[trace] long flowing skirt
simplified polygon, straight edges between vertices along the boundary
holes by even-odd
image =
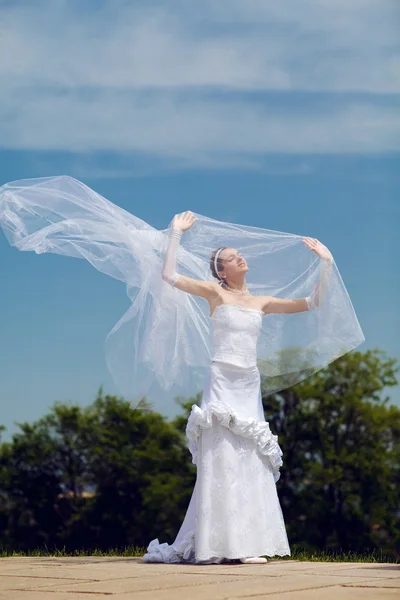
[[[193,463],[197,465],[197,478],[184,520],[173,544],[159,543],[158,539],[151,541],[143,558],[144,562],[164,562],[219,563],[226,559],[235,559],[259,555],[278,556],[291,555],[276,486],[282,461],[282,452],[264,417],[260,386],[260,375],[257,367],[243,368],[213,361],[205,386],[200,407],[194,405],[187,424],[186,433]]]

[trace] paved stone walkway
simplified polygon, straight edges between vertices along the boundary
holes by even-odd
[[[349,600],[380,600],[400,598],[400,565],[386,564],[305,562],[272,560],[264,565],[227,564],[206,566],[150,564],[143,563],[141,558],[83,558],[0,558],[0,600],[104,600],[108,597],[112,600],[132,599],[139,600],[224,600],[244,598],[275,600]]]

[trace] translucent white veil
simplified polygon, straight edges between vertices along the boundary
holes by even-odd
[[[10,243],[20,250],[30,250],[39,253],[50,252],[86,259],[98,270],[125,283],[131,306],[106,337],[106,356],[109,369],[119,389],[134,409],[145,395],[156,410],[165,411],[165,398],[177,395],[185,396],[201,391],[205,375],[213,357],[213,339],[207,301],[174,288],[161,279],[161,270],[169,238],[169,229],[157,230],[144,221],[115,205],[76,179],[66,176],[11,181],[0,188],[0,223]],[[264,315],[258,346],[258,364],[262,378],[263,394],[269,395],[304,379],[364,342],[364,337],[348,294],[334,262],[324,302],[315,309],[301,313]],[[249,267],[246,279],[251,294],[288,298],[307,297],[318,281],[321,260],[301,243],[303,236],[218,221],[195,213],[197,220],[191,229],[184,233],[177,254],[177,270],[179,274],[203,280],[213,280],[209,263],[211,252],[220,246],[237,248],[246,259]]]

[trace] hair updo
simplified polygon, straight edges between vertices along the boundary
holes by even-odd
[[[219,255],[216,262],[217,262],[217,269],[216,271],[215,264],[215,258],[218,252],[223,250],[227,247],[222,247],[214,250],[211,255],[210,260],[210,269],[213,276],[214,277],[220,281],[220,282],[223,281],[219,275],[218,276],[218,272],[223,270],[223,264],[222,260]]]

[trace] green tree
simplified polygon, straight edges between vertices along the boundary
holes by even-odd
[[[308,379],[275,395],[263,399],[265,414],[284,451],[284,466],[278,487],[291,542],[312,548],[337,548],[358,550],[381,547],[392,550],[399,523],[399,457],[400,411],[382,394],[385,387],[396,385],[397,362],[378,350],[349,353]]]
[[[50,413],[32,425],[26,423],[20,424],[20,432],[14,435],[12,441],[0,445],[0,522],[2,526],[0,543],[11,548],[30,549],[42,546],[75,548],[108,547],[127,544],[144,545],[159,534],[172,541],[187,507],[195,478],[194,466],[190,463],[188,450],[180,432],[160,415],[143,410],[131,410],[127,401],[101,394],[89,408],[56,404]]]
[[[144,546],[155,537],[172,542],[182,522],[194,485],[196,474],[185,439],[186,422],[193,404],[201,402],[201,394],[191,399],[178,398],[183,413],[171,421],[154,412],[143,402],[140,409],[132,411],[128,402],[116,397],[104,396],[101,390],[95,402],[85,409],[71,405],[56,403],[49,414],[33,424],[23,423],[10,442],[0,443],[0,543],[10,548],[27,550],[42,546],[76,548],[110,547],[130,544]],[[383,393],[385,388],[396,385],[397,361],[376,350],[347,354],[303,382],[263,399],[265,415],[284,450],[284,465],[278,487],[291,545],[307,546],[312,549],[335,548],[360,550],[379,548],[389,551],[399,542],[400,436],[400,412]]]
[[[195,469],[191,467],[188,450],[179,432],[158,413],[144,413],[139,410],[132,411],[127,403],[114,398],[100,397],[87,412],[92,418],[86,445],[92,450],[91,471],[91,484],[96,491],[89,510],[92,543],[100,546],[130,544],[145,546],[153,538],[162,535],[163,539],[172,542],[185,512],[195,480]]]

